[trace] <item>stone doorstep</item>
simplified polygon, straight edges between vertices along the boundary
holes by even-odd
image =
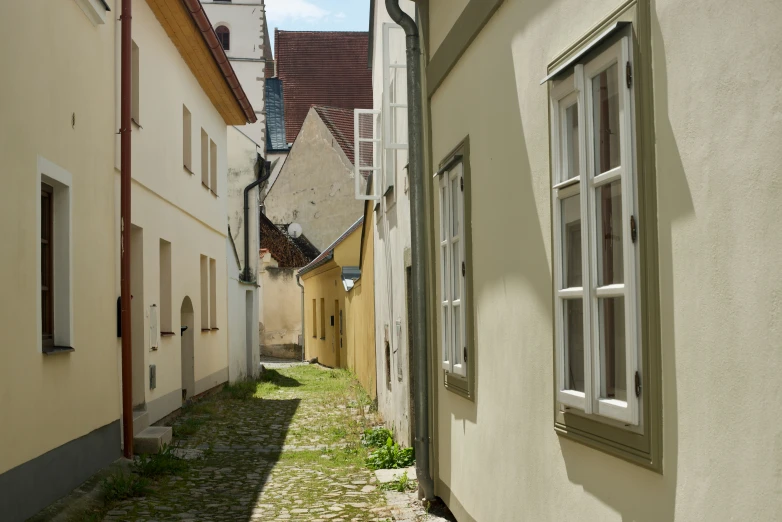
[[[409,468],[395,469],[380,469],[375,471],[375,475],[379,483],[382,484],[389,483],[398,480],[406,471],[409,480],[417,480],[416,470],[414,466]]]
[[[162,450],[163,446],[171,443],[172,437],[172,427],[162,427],[152,426],[144,430],[134,437],[134,453],[139,454],[157,454]]]
[[[133,409],[133,424],[134,436],[138,435],[150,426],[149,420],[149,416],[146,408],[142,409]]]

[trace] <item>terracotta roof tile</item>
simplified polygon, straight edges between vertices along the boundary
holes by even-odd
[[[275,59],[277,63],[277,75],[283,83],[286,135],[289,144],[294,141],[311,107],[317,105],[344,109],[369,108],[373,107],[372,72],[367,67],[369,39],[367,32],[299,32],[275,30]]]

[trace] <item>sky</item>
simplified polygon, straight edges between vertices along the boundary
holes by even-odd
[[[265,0],[268,25],[273,45],[275,27],[281,30],[335,31],[367,31],[369,22],[369,0]]]

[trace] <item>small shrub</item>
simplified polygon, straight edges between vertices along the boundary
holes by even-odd
[[[390,491],[403,492],[414,491],[417,487],[417,483],[409,478],[406,470],[403,474],[393,481],[388,483],[382,484],[380,489],[384,491]]]
[[[370,453],[366,462],[368,467],[373,470],[380,469],[397,469],[411,466],[415,460],[413,448],[400,448],[398,444],[394,443],[391,437],[388,437],[385,445]]]
[[[366,447],[372,447],[376,448],[381,447],[386,444],[387,439],[392,438],[393,436],[392,432],[386,428],[381,426],[377,426],[372,428],[365,430],[362,437],[362,444]]]
[[[130,498],[141,497],[150,492],[149,485],[149,480],[134,473],[128,473],[118,472],[105,479],[101,484],[101,488],[106,503],[125,500]]]
[[[160,454],[152,455],[141,455],[134,465],[135,472],[142,477],[147,478],[152,478],[164,475],[175,475],[180,474],[187,470],[187,462],[175,455],[172,451],[171,446],[165,446]]]

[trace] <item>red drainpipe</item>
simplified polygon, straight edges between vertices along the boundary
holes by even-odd
[[[132,61],[131,0],[122,0],[121,28],[121,201],[121,314],[122,348],[121,352],[122,366],[122,401],[124,457],[130,459],[133,455],[132,351],[131,336],[131,221],[131,139]]]

